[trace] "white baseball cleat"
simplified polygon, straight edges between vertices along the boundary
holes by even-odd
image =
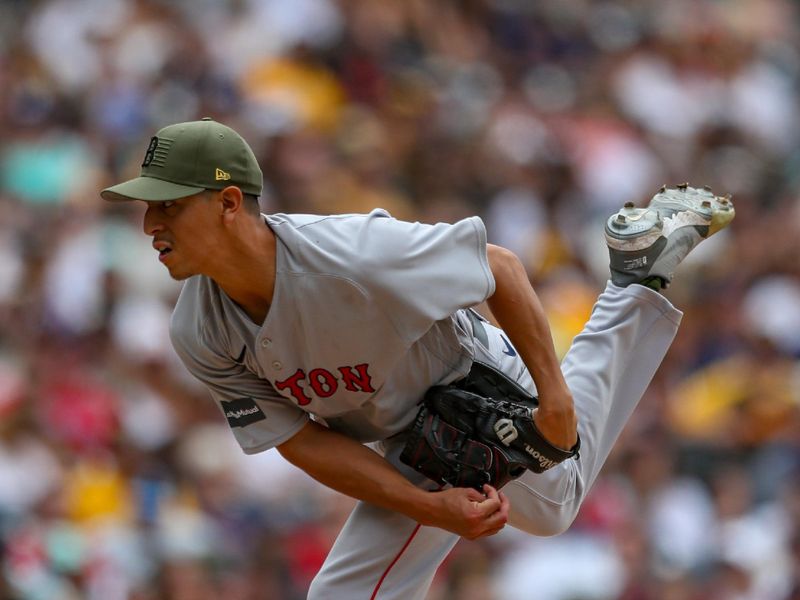
[[[728,225],[735,216],[735,210],[729,196],[723,197],[715,196],[708,187],[698,189],[682,184],[674,188],[662,187],[646,208],[635,208],[633,203],[628,203],[606,221],[605,234],[610,256],[611,279],[614,284],[624,287],[633,283],[644,283],[658,289],[667,287],[671,282],[675,268],[697,244]]]

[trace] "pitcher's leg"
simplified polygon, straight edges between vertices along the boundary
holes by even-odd
[[[460,538],[444,529],[422,526],[406,516],[360,501],[349,517],[310,588],[308,600],[362,599],[367,600],[424,600],[436,570]],[[439,486],[401,462],[399,456],[403,446],[402,439],[394,438],[383,443],[379,449],[386,459],[418,487],[435,491]]]
[[[605,222],[605,238],[609,251],[611,282],[600,297],[584,330],[575,340],[562,365],[564,376],[574,400],[582,446],[580,459],[567,461],[543,474],[528,472],[505,488],[513,508],[508,522],[532,533],[550,535],[564,531],[572,521],[582,501],[598,474],[619,434],[636,406],[674,338],[682,314],[657,292],[670,284],[676,268],[695,246],[730,223],[736,214],[729,197],[715,196],[708,187],[697,189],[682,184],[674,188],[662,187],[645,208],[637,208],[630,202]],[[518,365],[509,365],[503,371],[530,387],[531,382],[525,373],[519,376]]]
[[[581,454],[580,471],[587,486],[591,486],[620,434],[660,365],[676,334],[682,315],[664,296],[645,287],[636,285],[621,289],[610,283],[596,305],[592,317],[583,331],[576,339],[563,361],[562,368],[569,386],[575,398],[580,423],[579,430],[587,451]]]
[[[553,535],[565,530],[573,520],[582,501],[595,479],[618,437],[660,364],[674,337],[682,315],[666,298],[650,289],[636,285],[620,288],[610,283],[593,308],[592,316],[582,332],[575,339],[562,365],[566,381],[572,393],[578,417],[578,428],[582,444],[579,460],[569,460],[542,474],[528,472],[504,488],[511,502],[510,524],[538,535]]]
[[[380,600],[424,600],[438,567],[459,539],[456,535],[441,529],[423,526],[404,516],[360,501],[340,533],[322,568],[313,581],[308,594],[309,600],[334,600],[347,599]]]

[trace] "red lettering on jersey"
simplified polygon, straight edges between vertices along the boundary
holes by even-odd
[[[348,391],[359,391],[371,393],[375,391],[371,384],[371,378],[368,372],[369,365],[365,362],[354,367],[344,366],[338,368],[345,386]],[[357,370],[358,374],[353,371],[353,367]]]
[[[301,385],[307,381],[318,398],[327,398],[333,395],[338,389],[339,384],[335,375],[323,368],[315,368],[309,372],[308,378],[302,369],[298,369],[295,373],[282,381],[275,381],[275,387],[279,390],[288,390],[300,407],[312,403],[312,398],[308,396]],[[353,367],[347,366],[337,367],[347,391],[371,393],[375,391],[371,383],[371,377],[368,371],[369,366],[366,362]]]
[[[275,384],[276,388],[280,390],[284,390],[288,389],[292,395],[297,401],[300,406],[307,405],[313,400],[307,396],[300,385],[299,381],[305,379],[305,374],[302,369],[298,369],[295,373],[288,378],[282,381],[276,381]]]
[[[329,397],[335,393],[338,387],[338,383],[334,375],[325,369],[317,368],[311,371],[308,376],[310,384],[317,396],[321,398],[325,398]]]

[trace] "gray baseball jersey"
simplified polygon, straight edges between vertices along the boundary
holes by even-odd
[[[485,227],[477,216],[451,224],[430,225],[397,221],[381,209],[366,215],[317,216],[280,214],[264,218],[277,237],[276,278],[272,304],[263,324],[256,324],[211,279],[199,275],[186,280],[173,314],[170,331],[173,345],[190,372],[209,388],[245,453],[256,453],[281,444],[300,430],[312,415],[336,430],[363,442],[385,439],[405,429],[415,417],[416,405],[430,386],[453,381],[467,374],[475,349],[470,323],[460,310],[480,303],[494,292],[494,281],[487,260]]]
[[[387,440],[379,445],[386,458],[420,487],[434,484],[396,460],[403,440],[392,436],[408,427],[416,412],[416,405],[429,386],[454,380],[468,373],[473,357],[492,363],[533,393],[536,387],[522,361],[501,330],[483,324],[484,336],[478,335],[464,309],[488,298],[495,288],[487,260],[485,230],[479,218],[466,219],[453,225],[424,225],[396,221],[382,210],[368,214],[331,217],[284,215],[265,217],[277,238],[277,271],[273,302],[263,324],[256,324],[209,279],[199,276],[187,280],[175,309],[171,330],[173,343],[189,370],[207,385],[246,453],[254,453],[277,445],[294,435],[312,416],[361,441]],[[641,286],[617,287],[611,284],[601,295],[583,332],[575,340],[562,367],[575,402],[582,445],[581,459],[563,463],[542,474],[526,473],[503,489],[511,501],[510,524],[537,535],[553,535],[567,528],[675,335],[681,315],[661,294]],[[421,525],[400,514],[359,501],[309,590],[308,599],[371,598],[386,600],[423,600],[437,567],[459,538],[446,530]]]

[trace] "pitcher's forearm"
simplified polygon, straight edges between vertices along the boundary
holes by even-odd
[[[403,514],[419,522],[428,520],[431,511],[429,493],[413,485],[393,466],[375,452],[355,441],[310,421],[307,426],[287,442],[278,447],[281,454],[290,462],[324,485],[351,497]]]
[[[537,424],[550,442],[565,449],[573,446],[576,440],[576,424],[572,397],[563,376],[544,309],[529,282],[524,267],[514,254],[500,247],[488,245],[489,262],[495,279],[495,293],[486,301],[492,314],[509,339],[527,367],[537,387],[540,404],[541,419],[537,418]]]
[[[496,288],[494,294],[486,302],[498,323],[507,335],[533,376],[540,393],[544,394],[550,390],[560,391],[566,387],[555,350],[549,325],[542,305],[530,284],[523,266],[512,253],[496,246],[490,246],[490,263],[495,279]]]
[[[506,524],[510,507],[506,497],[489,486],[485,490],[486,496],[473,489],[453,488],[438,492],[429,492],[416,487],[381,456],[353,440],[310,421],[304,429],[277,448],[285,458],[323,484],[348,496],[400,513],[421,524],[441,528],[470,539],[494,534]]]

